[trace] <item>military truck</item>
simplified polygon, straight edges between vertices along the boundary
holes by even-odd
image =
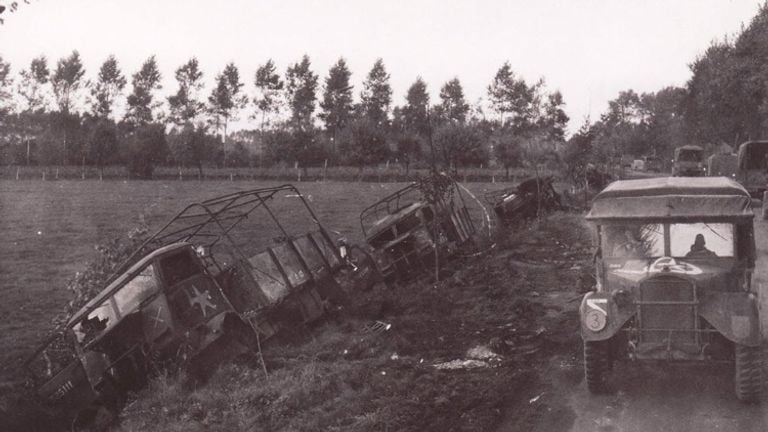
[[[761,198],[768,182],[768,141],[747,141],[739,146],[737,154],[738,162],[738,167],[736,173],[736,180],[740,183],[756,198]]]
[[[701,147],[693,145],[686,145],[681,147],[676,148],[674,154],[673,168],[672,172],[673,176],[680,176],[693,177],[704,176],[706,173],[706,168],[704,165],[704,151]]]
[[[440,174],[418,182],[414,182],[374,203],[362,211],[360,217],[361,228],[372,259],[382,279],[388,284],[404,281],[423,273],[425,268],[434,268],[436,248],[443,260],[452,254],[460,247],[471,242],[475,229],[460,189],[456,183],[447,176]]]
[[[643,156],[644,163],[644,167],[645,171],[650,172],[661,172],[663,168],[663,164],[660,157],[651,155],[651,156]]]
[[[726,177],[736,179],[738,171],[738,159],[737,155],[729,154],[713,154],[707,160],[707,175],[714,177]]]
[[[682,360],[702,361],[725,360],[734,363],[736,397],[744,401],[757,401],[762,386],[761,343],[756,287],[750,281],[755,262],[755,248],[751,199],[747,191],[735,181],[722,177],[662,178],[615,181],[596,196],[586,218],[596,227],[596,288],[584,296],[580,308],[586,382],[590,391],[599,392],[603,390],[615,362],[622,359],[675,361]]]
[[[499,221],[506,226],[512,226],[523,221],[536,217],[539,211],[548,212],[562,207],[560,196],[553,187],[554,179],[551,175],[538,179],[534,177],[525,179],[515,186],[497,190],[489,191],[485,196],[486,201],[491,205]]]
[[[314,322],[343,299],[338,280],[346,265],[326,229],[320,223],[302,194],[291,184],[234,193],[189,205],[141,245],[118,269],[103,289],[72,316],[64,327],[33,353],[26,364],[43,405],[58,415],[72,419],[77,423],[86,423],[103,411],[117,409],[127,392],[142,387],[148,376],[163,370],[184,368],[193,373],[204,373],[219,361],[258,346],[284,329]]]

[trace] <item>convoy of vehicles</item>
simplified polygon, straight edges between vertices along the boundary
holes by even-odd
[[[590,392],[602,391],[615,361],[625,358],[644,360],[729,360],[735,363],[735,395],[744,402],[758,399],[762,385],[761,339],[757,305],[757,289],[750,281],[755,262],[755,246],[750,194],[733,180],[720,177],[692,178],[670,178],[616,181],[596,196],[587,218],[597,228],[596,289],[584,296],[580,308],[586,381]]]
[[[290,185],[239,192],[189,205],[146,241],[121,266],[102,291],[83,306],[60,331],[34,352],[26,364],[44,404],[85,423],[103,410],[117,408],[128,392],[140,388],[152,374],[173,366],[203,372],[229,354],[253,349],[285,328],[314,322],[343,297],[350,267],[389,283],[408,280],[436,264],[435,253],[445,258],[471,242],[475,230],[459,186],[442,174],[427,182],[412,183],[363,210],[359,221],[368,247],[362,251],[364,265],[353,264],[348,246],[335,243],[298,190]],[[597,287],[583,298],[580,308],[586,382],[591,392],[601,391],[614,362],[621,359],[690,360],[724,359],[734,361],[736,395],[747,402],[758,398],[761,387],[761,341],[755,288],[751,283],[755,254],[750,193],[730,178],[716,177],[692,179],[671,177],[613,182],[596,196],[587,218],[597,227]],[[501,223],[513,223],[561,205],[551,177],[525,180],[517,186],[489,193],[487,197]],[[764,161],[768,142],[748,142],[739,149],[739,179],[755,179],[766,170],[754,160]],[[702,149],[686,145],[676,151],[676,175],[698,172]],[[710,157],[710,173],[721,172],[714,165]],[[752,187],[764,187],[763,179]]]
[[[695,145],[686,145],[675,149],[672,173],[673,176],[697,177],[706,175],[706,168],[704,165],[704,152],[703,148]]]

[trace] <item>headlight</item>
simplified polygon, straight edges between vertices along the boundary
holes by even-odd
[[[607,320],[606,319],[606,315],[600,311],[594,309],[587,312],[585,316],[585,323],[587,328],[592,331],[596,332],[600,331],[605,328]]]

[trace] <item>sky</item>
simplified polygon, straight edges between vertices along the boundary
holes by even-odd
[[[126,75],[136,72],[147,57],[155,54],[164,77],[162,95],[170,95],[175,89],[174,70],[193,56],[197,57],[205,74],[207,97],[216,74],[229,62],[237,64],[248,91],[253,92],[253,76],[258,66],[273,58],[281,72],[307,54],[322,83],[330,67],[342,56],[348,62],[357,99],[365,77],[377,58],[382,58],[391,78],[394,105],[403,105],[408,87],[420,76],[427,83],[433,104],[439,100],[439,87],[456,76],[462,82],[468,102],[487,101],[487,86],[505,61],[530,84],[543,77],[548,91],[558,90],[563,94],[572,132],[588,117],[595,121],[619,91],[653,92],[670,85],[683,86],[690,77],[689,65],[714,41],[733,37],[757,14],[761,0],[414,0],[221,0],[217,2],[193,0],[29,0],[30,4],[21,3],[15,13],[4,12],[5,24],[0,26],[0,55],[11,64],[14,75],[35,57],[44,53],[51,63],[77,49],[86,65],[86,77],[93,78],[106,57],[114,53]],[[242,120],[241,127],[256,127]]]

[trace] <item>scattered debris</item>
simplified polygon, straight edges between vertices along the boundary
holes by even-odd
[[[378,333],[391,330],[392,324],[381,321],[376,321],[366,326],[366,330],[370,331],[371,332]]]
[[[436,364],[434,366],[436,369],[443,370],[470,369],[484,367],[490,367],[489,363],[485,361],[472,359],[462,360],[457,359],[447,362]]]

